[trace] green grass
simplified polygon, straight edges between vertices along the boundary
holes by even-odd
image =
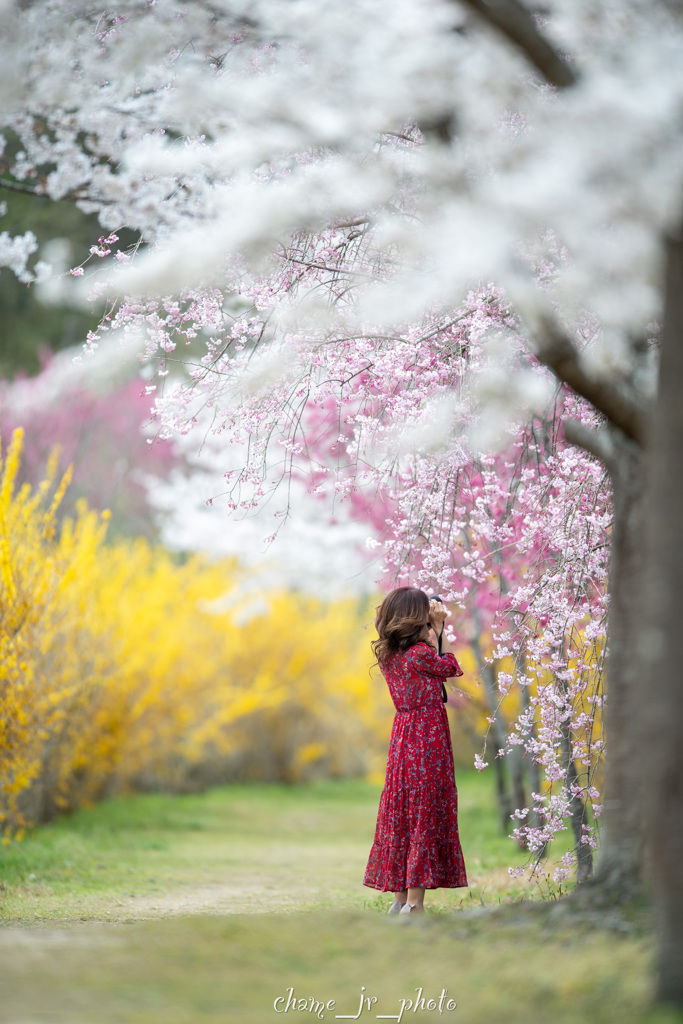
[[[356,1014],[362,989],[378,1001],[359,1019],[374,1022],[377,1013],[397,1015],[401,999],[412,999],[420,986],[427,998],[438,997],[444,987],[457,1004],[457,1011],[440,1015],[436,1011],[406,1012],[404,1020],[440,1020],[488,1024],[496,1021],[616,1024],[673,1023],[675,1014],[648,1009],[650,951],[647,939],[617,936],[585,927],[566,927],[549,919],[483,920],[439,916],[406,925],[383,916],[355,911],[321,911],[307,914],[210,916],[141,922],[126,926],[79,925],[62,932],[40,929],[27,938],[0,934],[0,1015],[4,1021],[47,1021],[68,1024],[190,1024],[194,1022],[317,1020],[312,1012],[275,1014],[274,1001],[292,987],[297,998],[337,1001],[323,1019],[334,1020],[334,1013]]]
[[[427,894],[432,911],[417,921],[402,922],[383,913],[391,897],[361,887],[361,879],[374,828],[379,788],[363,782],[321,783],[304,787],[234,786],[195,796],[144,795],[111,801],[40,828],[0,854],[3,895],[0,934],[0,1020],[17,1024],[180,1024],[233,1021],[312,1021],[320,1018],[309,1009],[276,1014],[273,1003],[293,987],[297,999],[337,1002],[322,1018],[357,1014],[361,992],[378,1000],[357,1019],[374,1022],[379,1014],[399,1016],[402,1000],[414,999],[420,986],[426,999],[438,997],[444,988],[457,1003],[456,1011],[405,1008],[402,1021],[517,1022],[624,1024],[670,1024],[677,1016],[651,1007],[651,939],[645,926],[612,919],[613,931],[565,915],[563,903],[528,901],[539,892],[511,886],[506,866],[522,857],[500,833],[488,777],[462,772],[458,774],[461,835],[472,888]]]
[[[229,898],[237,910],[382,907],[388,898],[362,887],[361,880],[373,835],[380,788],[360,780],[295,787],[269,785],[233,786],[189,796],[141,795],[113,800],[54,821],[0,852],[0,875],[3,897],[0,920],[19,922],[120,919],[134,909],[133,900],[145,899],[146,916],[164,912],[175,895],[184,893],[197,910],[209,910],[213,889],[218,900]],[[535,895],[533,888],[511,884],[507,870],[509,864],[523,862],[524,857],[500,831],[489,780],[476,773],[459,773],[459,821],[470,883],[470,890],[439,890],[430,898],[433,906],[441,909]]]

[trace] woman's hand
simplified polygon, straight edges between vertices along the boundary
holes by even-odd
[[[444,622],[448,614],[443,604],[439,601],[433,599],[430,601],[429,616],[429,622],[437,637],[442,634]]]

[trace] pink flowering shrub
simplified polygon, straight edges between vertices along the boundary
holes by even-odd
[[[85,498],[91,508],[111,510],[113,533],[154,535],[155,526],[148,506],[144,481],[145,475],[165,476],[177,459],[171,444],[144,433],[143,426],[149,418],[149,399],[144,392],[145,384],[138,378],[120,382],[104,393],[91,389],[76,376],[64,386],[56,379],[72,356],[66,355],[45,359],[43,371],[36,377],[0,383],[0,431],[5,438],[18,426],[24,427],[25,437],[21,477],[36,487],[43,477],[50,453],[57,446],[61,468],[73,465],[73,481],[64,500],[62,514],[70,514],[80,498]]]

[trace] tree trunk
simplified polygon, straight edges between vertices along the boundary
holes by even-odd
[[[524,783],[524,755],[522,746],[514,746],[509,752],[507,756],[509,765],[512,791],[512,799],[515,809],[519,809],[524,808],[527,804],[527,798]]]
[[[512,825],[512,815],[514,808],[512,797],[508,787],[507,776],[502,756],[499,755],[500,748],[494,733],[492,744],[494,752],[493,761],[496,785],[496,795],[499,809],[501,829],[503,836],[509,836]]]
[[[541,770],[537,760],[525,751],[529,780],[530,800],[530,809],[528,817],[528,824],[533,828],[542,828],[542,822],[537,806],[533,798],[534,793],[540,794],[542,790]],[[527,686],[521,686],[521,695],[523,711],[527,714],[530,707],[529,690]],[[536,739],[536,726],[532,723],[530,731],[532,739]],[[545,845],[542,852],[545,853]]]
[[[507,782],[503,758],[498,756],[498,752],[505,749],[507,737],[507,728],[504,720],[497,709],[498,697],[494,668],[486,661],[480,640],[481,632],[481,614],[475,604],[472,614],[474,626],[474,633],[471,644],[484,685],[485,693],[491,716],[495,719],[491,726],[491,742],[494,752],[494,767],[496,783],[496,794],[499,810],[502,831],[505,836],[509,835],[511,824],[511,816],[515,808]]]
[[[642,636],[644,726],[639,754],[646,776],[643,805],[649,845],[649,865],[659,933],[658,966],[658,998],[683,1005],[683,650],[679,646],[683,608],[683,377],[683,229],[667,245],[666,300],[658,395],[650,441],[646,591],[647,611]]]
[[[642,576],[645,562],[643,548],[645,513],[644,455],[640,447],[614,429],[615,458],[611,468],[614,496],[614,519],[609,589],[610,593],[609,656],[607,668],[607,699],[604,717],[606,745],[605,795],[600,852],[594,884],[622,898],[635,891],[640,884],[643,844],[643,830],[639,794],[642,766],[637,747],[638,719],[642,704],[638,699],[640,688],[637,640],[642,621]]]
[[[577,863],[576,879],[577,883],[582,883],[592,876],[593,868],[592,850],[589,844],[581,842],[584,836],[583,826],[587,823],[586,805],[580,796],[571,792],[572,787],[578,783],[578,776],[574,759],[572,755],[572,735],[568,722],[563,722],[561,728],[567,773],[566,784],[570,794],[569,801],[572,828],[575,842]]]

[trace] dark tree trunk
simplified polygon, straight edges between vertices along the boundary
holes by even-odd
[[[514,807],[508,784],[503,757],[498,755],[500,749],[495,734],[492,743],[494,754],[493,760],[496,784],[496,793],[499,810],[502,834],[509,836],[512,825],[512,815]]]
[[[541,828],[542,822],[532,794],[540,794],[542,790],[541,772],[539,762],[527,753],[525,757],[529,779],[530,801],[530,809],[528,817],[528,824],[533,828]],[[529,690],[527,686],[521,686],[521,692],[523,711],[527,713],[530,707]],[[536,739],[536,729],[533,723],[530,730],[532,738]],[[546,852],[544,847],[542,853]]]
[[[514,808],[519,809],[524,808],[527,804],[527,799],[524,784],[524,762],[523,747],[514,745],[507,756],[509,764],[512,790],[512,797]]]
[[[494,667],[486,661],[480,640],[482,628],[480,611],[475,605],[472,612],[474,633],[471,644],[484,685],[485,693],[491,716],[495,718],[491,726],[491,743],[494,753],[494,765],[496,784],[496,793],[503,835],[509,835],[511,826],[511,816],[515,808],[507,781],[503,758],[498,756],[499,750],[504,750],[507,738],[507,728],[504,720],[497,710],[498,696]]]
[[[610,592],[609,655],[607,670],[607,699],[604,717],[606,746],[605,802],[601,823],[601,844],[594,884],[620,897],[626,897],[636,891],[640,884],[643,846],[643,830],[639,796],[642,766],[637,747],[638,719],[641,707],[637,640],[642,621],[642,577],[644,566],[643,538],[645,525],[644,455],[640,447],[614,429],[613,436],[615,452],[611,471],[614,494],[614,520],[609,588]]]
[[[641,684],[645,717],[639,760],[646,774],[643,809],[647,827],[650,873],[659,930],[658,969],[658,998],[683,1006],[683,648],[681,644],[683,613],[683,232],[667,243],[666,301],[658,397],[650,441],[646,593],[647,613],[642,635],[643,678]]]
[[[580,883],[585,881],[592,876],[593,868],[592,850],[589,844],[582,842],[584,835],[583,825],[587,824],[586,805],[579,795],[571,793],[572,787],[578,783],[578,776],[574,759],[572,755],[572,737],[568,721],[561,725],[567,775],[566,782],[570,794],[569,803],[572,828],[575,842],[577,862],[576,881]]]

